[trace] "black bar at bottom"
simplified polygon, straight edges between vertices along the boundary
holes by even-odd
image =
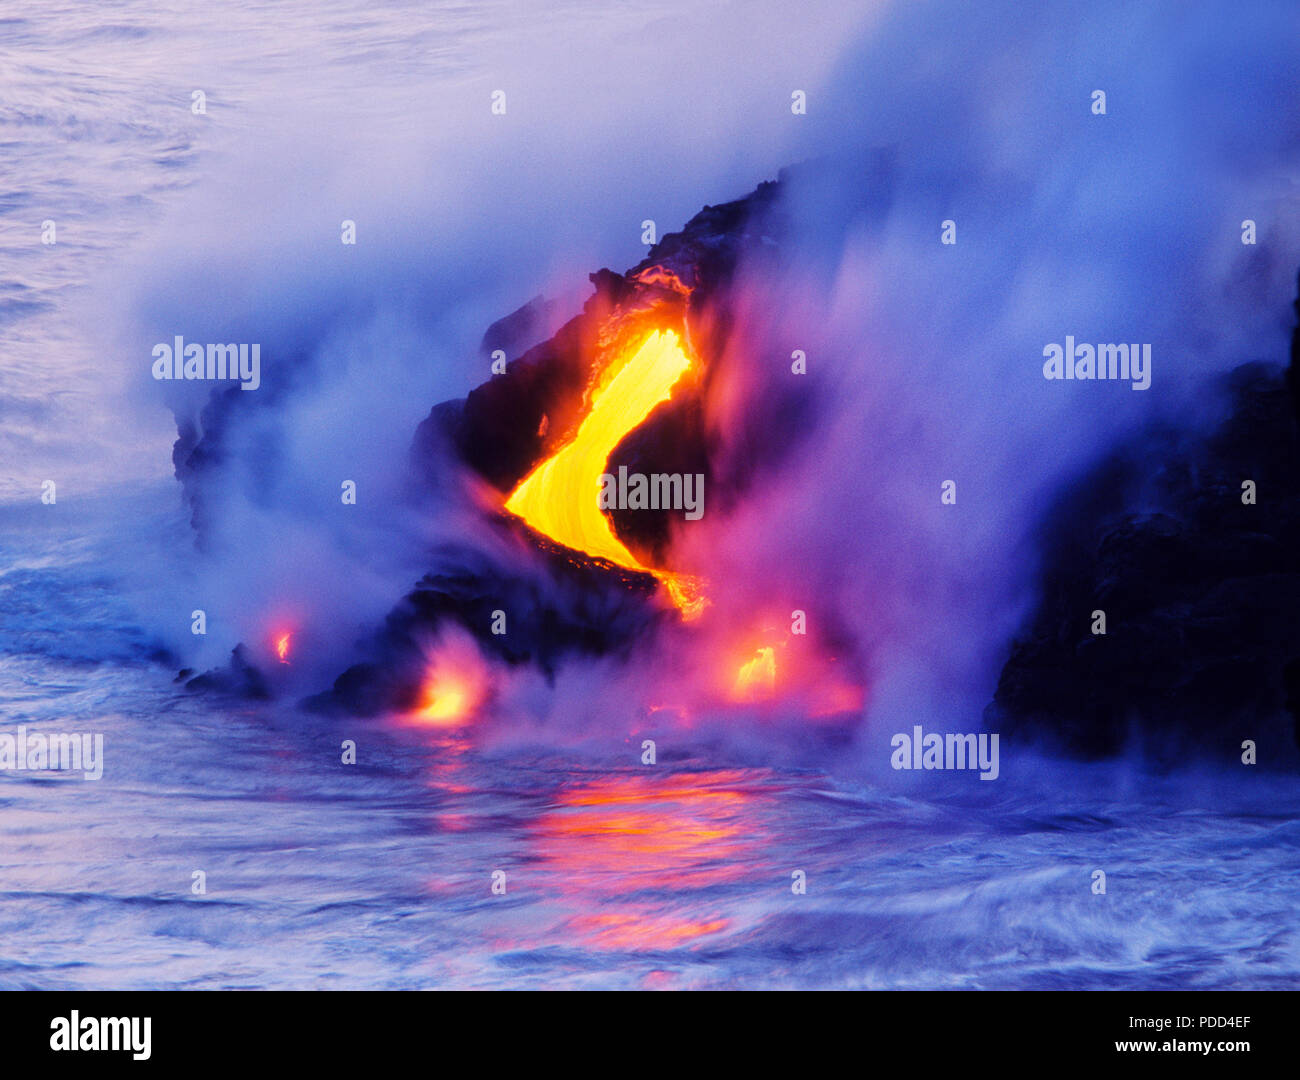
[[[430,1062],[480,1059],[485,1067],[533,1067],[550,1059],[576,1064],[597,1054],[607,1064],[634,1060],[676,1068],[701,1064],[693,1045],[708,1058],[732,1063],[753,1055],[770,1062],[775,1053],[812,1065],[833,1053],[868,1066],[899,1054],[919,1065],[1039,1064],[1062,1060],[1081,1065],[1158,1059],[1182,1067],[1195,1060],[1248,1069],[1295,1059],[1295,997],[1261,992],[1122,992],[960,993],[894,992],[863,994],[828,1011],[824,1002],[790,994],[749,994],[743,1002],[680,1002],[641,995],[639,1001],[550,998],[543,1003],[515,995],[506,1001],[409,993],[76,992],[14,993],[5,996],[0,1023],[6,1063],[101,1065],[115,1058],[128,1067],[262,1064],[345,1068],[417,1056]]]

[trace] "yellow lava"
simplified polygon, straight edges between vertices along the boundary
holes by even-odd
[[[426,685],[422,706],[419,711],[419,716],[437,726],[454,725],[464,718],[470,711],[472,696],[468,687],[445,680]]]
[[[522,518],[532,528],[560,544],[629,569],[652,574],[664,585],[673,601],[688,619],[699,613],[705,601],[694,578],[644,566],[618,539],[599,503],[600,481],[610,455],[627,434],[640,425],[657,405],[669,399],[671,390],[691,364],[674,330],[660,330],[652,333],[593,399],[592,406],[572,440],[538,466],[517,487],[506,502],[506,509]]]
[[[757,649],[754,658],[742,665],[738,673],[734,690],[735,696],[743,700],[756,700],[772,696],[775,685],[775,651],[771,646]]]

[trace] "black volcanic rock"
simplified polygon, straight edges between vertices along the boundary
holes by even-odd
[[[737,310],[732,290],[740,261],[752,266],[788,258],[800,235],[784,196],[791,187],[816,187],[834,173],[831,189],[852,192],[827,212],[847,223],[880,219],[891,200],[892,155],[884,152],[845,162],[812,162],[788,169],[744,198],[700,210],[680,232],[665,235],[642,261],[622,275],[606,268],[589,275],[594,291],[583,310],[546,341],[533,345],[462,400],[438,404],[420,425],[412,445],[415,473],[437,487],[450,459],[468,468],[504,497],[539,463],[568,442],[587,412],[593,387],[610,358],[639,344],[654,329],[684,330],[699,368],[613,450],[607,468],[646,473],[698,473],[706,476],[706,507],[738,497],[762,464],[810,430],[811,391],[803,381],[783,381],[779,390],[754,399],[754,431],[731,432],[731,437],[754,450],[721,490],[716,490],[704,415],[710,387],[728,354]],[[470,631],[484,651],[509,664],[532,663],[549,675],[571,654],[607,655],[629,646],[662,612],[645,602],[655,587],[654,579],[557,547],[513,519],[484,509],[483,528],[509,530],[526,541],[546,568],[544,585],[530,572],[486,562],[469,552],[442,552],[438,566],[390,614],[382,631],[364,647],[367,656],[310,705],[361,712],[410,707],[416,697],[430,640],[451,623]],[[664,566],[681,511],[610,511],[612,529],[646,565]],[[521,347],[545,313],[536,299],[492,327],[483,349]],[[507,610],[514,631],[499,638],[487,632],[493,609]],[[814,257],[827,257],[827,273],[837,261],[818,240]],[[818,237],[826,223],[824,214],[815,224]]]
[[[761,246],[768,231],[781,231],[773,212],[779,185],[768,181],[746,198],[716,207],[705,207],[681,232],[666,234],[641,262],[622,275],[605,268],[589,276],[595,291],[580,313],[553,336],[507,364],[507,370],[472,390],[465,400],[438,404],[416,432],[414,454],[421,467],[449,443],[458,457],[504,494],[512,490],[535,464],[567,442],[585,414],[591,388],[611,354],[633,345],[655,328],[686,325],[699,350],[716,355],[718,316],[741,253]],[[703,471],[707,465],[698,399],[707,389],[707,379],[678,394],[637,429],[638,440],[621,446],[619,462],[641,471]],[[669,445],[675,462],[693,465],[689,470],[660,467],[645,454]],[[493,328],[531,322],[536,299]],[[662,537],[662,522],[650,528],[654,538]],[[496,343],[510,336],[504,331],[489,336]]]
[[[436,405],[416,432],[412,450],[416,473],[437,484],[448,456],[473,471],[504,497],[542,460],[566,444],[586,414],[595,382],[610,358],[661,328],[684,329],[700,355],[710,358],[722,352],[719,336],[727,331],[727,292],[741,254],[771,242],[778,184],[765,183],[747,198],[699,212],[680,233],[667,234],[639,264],[622,275],[605,268],[589,276],[595,290],[582,311],[547,340],[530,347],[464,399]],[[438,564],[389,615],[382,630],[363,648],[368,657],[342,674],[331,690],[309,701],[310,707],[361,712],[411,708],[418,694],[430,646],[444,627],[455,624],[470,632],[485,652],[508,664],[533,663],[549,676],[568,655],[607,655],[625,647],[663,614],[646,601],[656,587],[655,579],[556,546],[515,520],[484,515],[484,529],[505,529],[526,537],[544,573],[492,564],[472,551],[442,551],[435,557]],[[703,372],[662,404],[615,449],[608,466],[642,472],[709,473],[702,403],[709,383],[709,363]],[[678,511],[611,512],[611,526],[632,551],[652,565],[660,564]],[[540,301],[535,300],[489,329],[482,346],[506,349],[529,336],[541,315]],[[511,631],[501,637],[488,632],[494,610],[506,611]]]
[[[1297,299],[1293,306],[1297,320],[1292,335],[1290,351],[1290,362],[1287,372],[1287,385],[1291,398],[1294,416],[1298,424],[1300,424],[1300,277],[1298,277]]]
[[[543,572],[523,574],[492,562],[475,551],[442,551],[436,560],[449,569],[426,575],[386,618],[383,628],[362,649],[367,658],[346,670],[328,691],[304,702],[307,707],[320,711],[344,710],[356,714],[411,710],[418,700],[430,653],[444,628],[456,625],[471,634],[485,654],[509,665],[534,664],[550,679],[564,659],[577,655],[610,655],[629,645],[660,616],[644,602],[656,586],[654,579],[542,543]],[[505,634],[490,632],[495,611],[506,613]]]
[[[243,698],[262,700],[269,699],[271,694],[264,675],[249,659],[246,647],[242,643],[233,648],[230,660],[225,667],[216,668],[188,680],[185,684],[187,690],[209,692]]]
[[[550,336],[559,305],[557,301],[547,301],[543,296],[538,295],[515,311],[492,324],[484,334],[480,348],[481,355],[488,356],[497,350],[516,354]]]
[[[1239,759],[1243,740],[1255,740],[1261,764],[1294,765],[1300,728],[1300,462],[1292,374],[1260,363],[1235,369],[1224,386],[1231,406],[1214,432],[1200,440],[1168,431],[1151,432],[1118,452],[1070,492],[1050,514],[1041,545],[1053,555],[1043,568],[1040,604],[1011,651],[985,719],[993,730],[1038,739],[1082,757],[1102,757],[1135,747],[1164,762],[1201,757]],[[1107,634],[1091,634],[1093,610],[1106,612]],[[1257,504],[1242,504],[1242,483],[1257,483]],[[1124,511],[1137,503],[1155,507],[1142,515]]]
[[[780,260],[786,245],[798,244],[799,227],[783,197],[789,190],[825,187],[853,192],[852,199],[837,198],[826,212],[847,222],[881,218],[891,202],[892,152],[879,152],[846,161],[821,159],[782,170],[777,181],[763,182],[745,198],[701,209],[680,232],[665,234],[641,261],[622,275],[606,268],[589,275],[595,290],[582,311],[548,340],[530,347],[462,400],[437,404],[417,431],[412,449],[419,476],[437,477],[436,464],[447,450],[505,495],[537,464],[567,442],[586,413],[591,389],[611,354],[635,345],[653,329],[684,327],[695,352],[704,360],[703,376],[680,388],[617,448],[609,464],[636,472],[711,473],[702,406],[734,328],[735,304],[730,292],[740,261]],[[762,441],[779,454],[784,440],[806,429],[807,387],[785,386],[781,402],[758,403],[769,410],[758,418]],[[616,533],[633,551],[663,553],[675,514],[641,511],[611,515]],[[536,298],[492,327],[483,346],[510,350],[507,342],[527,339],[544,306]],[[779,414],[794,419],[783,426],[775,422]]]
[[[606,268],[589,275],[594,289],[582,312],[554,331],[557,307],[539,296],[488,327],[479,348],[484,357],[499,349],[507,353],[507,367],[459,400],[434,405],[411,442],[413,498],[436,494],[466,501],[466,471],[505,497],[538,463],[568,442],[587,413],[599,377],[610,359],[637,345],[656,329],[682,332],[697,363],[687,379],[613,450],[607,467],[643,473],[697,473],[706,476],[706,507],[724,506],[740,497],[765,466],[814,429],[812,379],[770,383],[753,396],[749,428],[727,433],[743,451],[718,486],[705,419],[710,386],[727,362],[753,363],[752,343],[736,337],[738,305],[733,291],[738,267],[776,267],[796,258],[813,273],[835,274],[839,256],[823,241],[826,224],[878,226],[892,199],[893,156],[889,152],[792,166],[742,199],[701,209],[680,232],[666,234],[636,266],[621,274]],[[532,557],[513,565],[494,564],[474,552],[443,550],[432,555],[433,568],[389,615],[382,629],[363,645],[364,657],[310,704],[365,712],[409,706],[418,690],[429,646],[449,624],[462,626],[490,654],[509,664],[532,663],[550,675],[566,655],[616,653],[664,613],[645,601],[655,588],[654,578],[556,547],[475,491],[473,502],[485,532],[502,531]],[[178,438],[172,455],[201,547],[208,529],[205,487],[225,469],[237,427],[250,410],[276,409],[307,379],[312,342],[304,342],[299,355],[286,357],[256,396],[229,389],[215,391],[199,412],[177,416]],[[664,567],[683,510],[614,511],[609,516],[616,535],[647,565]],[[229,667],[189,680],[189,687],[264,696],[266,683],[238,649]],[[817,221],[795,221],[788,192],[819,190]],[[276,424],[264,424],[258,437],[267,443],[260,458],[271,479],[278,459]],[[488,632],[492,610],[507,610],[513,629],[504,639]]]

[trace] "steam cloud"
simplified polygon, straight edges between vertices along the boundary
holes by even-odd
[[[473,489],[451,463],[435,498],[408,472],[409,437],[432,403],[462,395],[489,374],[478,343],[486,326],[540,292],[575,314],[590,270],[635,264],[642,220],[672,231],[703,204],[737,197],[793,161],[829,156],[837,163],[786,193],[797,239],[779,260],[741,268],[739,326],[710,405],[719,475],[746,482],[678,537],[673,564],[719,583],[707,626],[666,630],[640,654],[562,671],[553,687],[534,672],[499,673],[498,707],[525,721],[582,732],[624,723],[630,732],[690,714],[703,723],[740,662],[802,609],[843,676],[867,685],[864,737],[872,741],[920,722],[971,730],[989,696],[1007,639],[1033,598],[1033,531],[1050,498],[1118,439],[1156,418],[1204,422],[1204,380],[1247,359],[1284,357],[1299,228],[1296,190],[1280,177],[1297,163],[1300,29],[1286,3],[1240,6],[1229,20],[1209,6],[1094,4],[1072,13],[1007,4],[884,4],[856,13],[744,4],[596,33],[567,50],[564,70],[539,69],[524,49],[417,102],[408,84],[391,85],[365,125],[291,105],[273,120],[276,142],[246,139],[124,275],[137,301],[120,330],[123,355],[139,357],[141,395],[157,400],[146,362],[153,341],[260,341],[264,363],[257,404],[233,416],[220,460],[202,481],[211,529],[205,553],[173,552],[146,593],[155,612],[207,607],[219,612],[200,652],[172,619],[157,626],[195,667],[218,662],[236,641],[262,641],[276,623],[302,628],[303,658],[282,676],[301,693],[320,688],[347,662],[353,644],[427,568],[433,544],[455,540],[517,563],[528,554],[481,530]],[[1136,395],[1125,383],[1046,382],[1041,348],[1069,334],[1080,340],[1153,343],[1152,391]],[[782,413],[793,349],[807,353],[813,409]],[[825,686],[811,656],[805,684],[765,720],[804,718]],[[198,424],[208,390],[202,384],[165,386],[177,415]],[[1244,218],[1258,221],[1260,250],[1240,244]],[[506,88],[508,114],[489,115],[489,92]],[[340,480],[358,483],[357,506],[339,506]],[[339,245],[340,220],[357,221],[358,245]],[[809,94],[806,117],[789,112],[794,88]],[[940,505],[940,483],[956,481],[957,505]],[[1093,90],[1107,92],[1106,116],[1089,111]],[[943,221],[956,222],[958,243],[939,244]]]

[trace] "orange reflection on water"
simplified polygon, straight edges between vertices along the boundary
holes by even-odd
[[[618,950],[655,949],[672,948],[688,944],[697,939],[725,930],[731,925],[729,920],[721,918],[697,921],[666,915],[653,916],[620,913],[575,917],[566,925],[581,934],[590,946]]]
[[[700,905],[699,891],[744,879],[761,858],[759,847],[771,801],[756,782],[761,775],[748,770],[714,770],[694,773],[617,773],[562,790],[553,807],[533,822],[534,853],[546,864],[549,879],[557,882],[565,905],[583,909],[563,923],[560,932],[569,939],[576,935],[591,947],[614,949],[672,949],[731,928],[730,916]]]

